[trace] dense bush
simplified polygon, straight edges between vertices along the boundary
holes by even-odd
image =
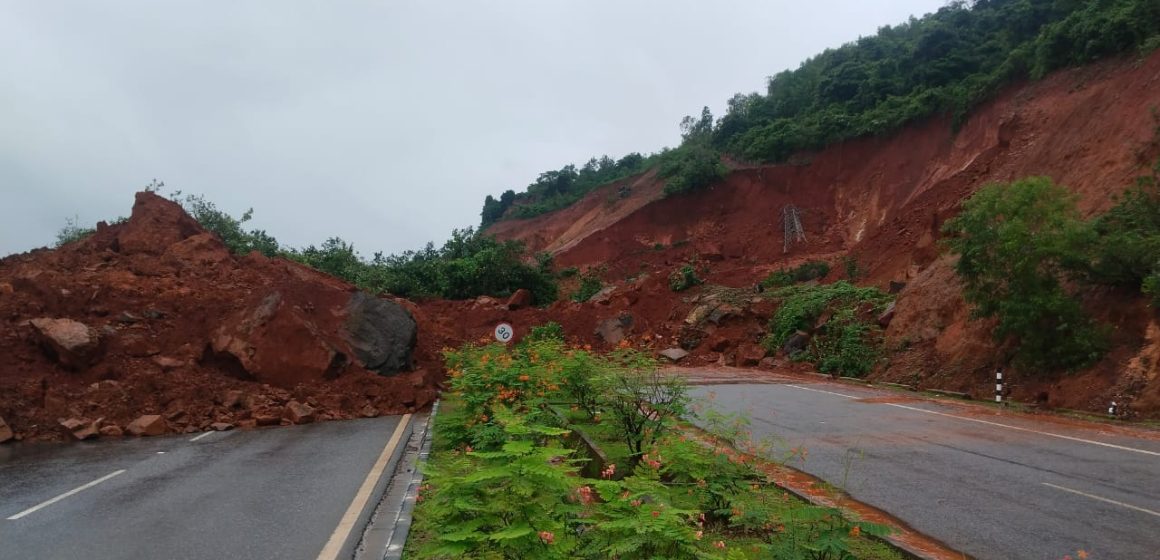
[[[785,287],[796,283],[822,279],[830,273],[830,265],[823,261],[808,261],[792,269],[781,269],[773,272],[761,281],[761,285],[767,288]]]
[[[780,304],[769,324],[769,333],[763,342],[767,349],[776,351],[797,331],[813,331],[810,345],[799,357],[815,362],[820,371],[858,377],[869,373],[881,352],[881,330],[873,320],[893,298],[875,288],[860,288],[843,280],[832,284],[817,286],[792,286],[773,292],[772,297],[779,299]],[[828,312],[830,316],[824,325],[815,327],[819,319]]]
[[[705,106],[699,119],[687,115],[681,123],[683,144],[677,149],[663,152],[659,157],[658,175],[666,179],[664,190],[666,196],[705,188],[724,177],[729,169],[722,163],[721,153],[711,143],[714,122],[711,112]]]
[[[567,165],[558,170],[542,172],[535,182],[527,186],[524,192],[517,193],[512,190],[505,191],[498,200],[490,195],[486,196],[481,216],[481,229],[485,229],[490,225],[503,218],[528,218],[569,206],[597,187],[617,181],[621,181],[646,170],[653,162],[653,156],[645,157],[638,153],[631,153],[616,161],[607,156],[591,159],[578,170],[575,165]]]
[[[300,250],[284,250],[284,256],[347,280],[367,290],[390,293],[402,297],[442,297],[450,299],[466,299],[482,295],[507,296],[522,288],[529,289],[537,306],[549,303],[557,299],[557,287],[550,271],[524,261],[525,251],[521,243],[513,241],[502,242],[471,229],[453,230],[451,238],[438,250],[430,243],[425,249],[387,256],[377,252],[370,261],[363,260],[350,244],[336,238],[329,240],[320,247],[310,246]]]
[[[548,323],[531,327],[527,336],[523,339],[530,343],[546,341],[556,341],[563,342],[565,338],[565,334],[562,326],[556,322],[548,322]]]
[[[1157,289],[1160,285],[1160,162],[1149,176],[1141,177],[1135,186],[1127,191],[1113,208],[1095,220],[1093,226],[1099,238],[1091,271],[1092,278],[1097,282],[1138,289],[1151,295],[1155,306],[1160,308],[1160,293]]]
[[[1047,178],[1028,178],[1008,184],[993,184],[983,188],[965,202],[962,213],[945,224],[944,231],[952,235],[946,243],[959,258],[955,268],[964,284],[964,297],[972,305],[974,316],[995,318],[998,322],[993,334],[1000,341],[1012,340],[1017,344],[1015,358],[1017,362],[1032,369],[1047,370],[1074,368],[1091,363],[1102,355],[1106,345],[1101,330],[1086,314],[1075,295],[1066,288],[1070,280],[1078,279],[1089,270],[1089,253],[1096,241],[1093,229],[1081,219],[1075,206],[1076,197]]]
[[[206,229],[216,234],[234,254],[248,254],[254,250],[267,256],[273,256],[279,253],[279,245],[275,238],[263,230],[245,230],[243,225],[252,219],[253,209],[247,209],[240,218],[235,218],[226,212],[217,208],[215,204],[207,200],[202,195],[188,195],[183,198],[179,198],[180,193],[176,193],[173,200],[180,203],[185,210]]]

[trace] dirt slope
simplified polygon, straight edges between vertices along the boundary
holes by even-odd
[[[275,424],[402,412],[426,405],[433,399],[438,365],[423,347],[413,356],[415,322],[399,304],[361,295],[350,285],[292,262],[258,256],[235,257],[174,203],[150,193],[139,193],[128,223],[100,227],[95,235],[56,250],[41,250],[0,259],[0,423],[8,423],[16,439],[58,439],[98,431],[116,435],[141,415],[161,415],[161,431],[197,431],[219,422],[219,427]],[[79,421],[64,429],[58,422],[70,419]]]
[[[1061,72],[1035,83],[1012,87],[978,109],[956,130],[947,118],[927,120],[887,137],[855,140],[798,158],[798,164],[739,169],[708,191],[666,199],[652,199],[630,213],[603,211],[597,192],[576,207],[524,222],[502,222],[490,231],[503,238],[530,239],[536,247],[555,251],[559,266],[606,265],[614,282],[647,270],[662,276],[696,255],[710,266],[709,281],[738,287],[750,285],[769,270],[816,257],[830,261],[841,270],[840,256],[851,255],[866,274],[860,283],[887,286],[890,281],[908,283],[899,296],[897,314],[887,333],[892,360],[875,377],[986,394],[993,367],[1005,356],[990,339],[987,323],[970,321],[948,259],[940,257],[937,241],[942,223],[957,212],[962,201],[986,183],[1046,174],[1080,195],[1082,212],[1090,215],[1111,207],[1115,197],[1158,156],[1151,109],[1160,105],[1160,53],[1143,60],[1119,60]],[[1156,317],[1138,298],[1112,292],[1093,292],[1085,296],[1098,317],[1115,325],[1115,351],[1094,368],[1055,380],[1016,374],[1016,397],[1067,407],[1100,410],[1113,398],[1130,400],[1136,413],[1160,416],[1160,389],[1156,361],[1160,340]],[[781,211],[789,203],[800,208],[808,242],[783,251]],[[677,295],[657,294],[678,305]]]

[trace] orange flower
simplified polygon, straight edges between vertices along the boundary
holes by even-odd
[[[1085,560],[1087,559],[1089,555],[1088,554],[1085,550],[1081,549],[1076,551],[1076,555],[1079,560]]]

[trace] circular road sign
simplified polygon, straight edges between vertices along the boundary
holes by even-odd
[[[494,335],[497,341],[504,343],[510,342],[514,335],[514,329],[509,323],[501,323],[495,327]]]

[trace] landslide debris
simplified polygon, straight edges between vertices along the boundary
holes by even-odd
[[[53,250],[41,249],[0,260],[0,441],[81,439],[125,433],[149,435],[351,418],[365,415],[367,408],[386,415],[420,408],[434,399],[437,368],[429,351],[415,351],[419,328],[406,303],[368,295],[341,281],[294,262],[254,254],[236,256],[174,203],[152,193],[137,193],[130,220],[120,224],[99,224],[94,235]]]

